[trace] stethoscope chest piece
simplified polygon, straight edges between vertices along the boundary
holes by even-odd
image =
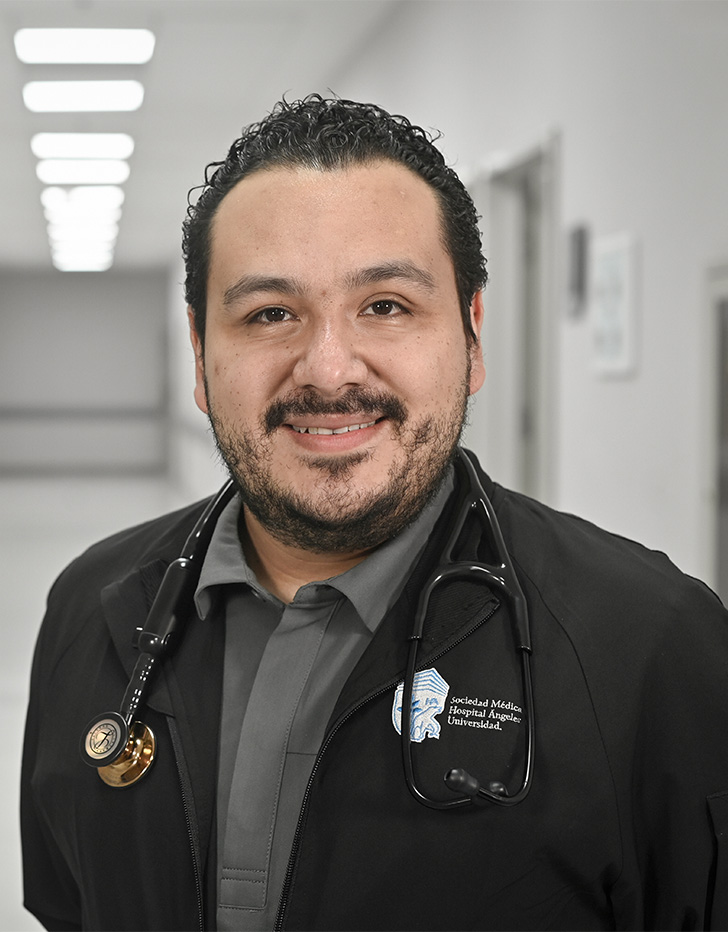
[[[140,721],[135,721],[129,729],[122,715],[112,712],[94,720],[88,727],[81,744],[81,755],[85,762],[97,768],[100,777],[107,785],[118,788],[135,784],[147,771],[153,762],[156,749],[156,741],[152,730]]]

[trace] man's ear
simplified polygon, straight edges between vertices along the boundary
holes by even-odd
[[[475,394],[483,385],[485,378],[485,369],[482,351],[481,336],[484,315],[483,294],[481,290],[475,294],[470,306],[470,318],[472,329],[476,337],[476,341],[470,340],[469,350],[470,354],[471,368],[469,390],[470,395]]]
[[[190,330],[190,338],[195,356],[195,382],[194,397],[197,405],[203,413],[209,414],[205,385],[204,374],[204,360],[203,356],[202,343],[198,334],[193,310],[188,306],[188,318]]]

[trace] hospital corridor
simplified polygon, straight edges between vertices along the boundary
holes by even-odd
[[[676,0],[669,2],[589,0],[109,0],[0,0],[0,163],[4,175],[0,257],[0,694],[0,932],[29,932],[41,926],[23,906],[18,806],[21,751],[33,648],[52,581],[77,555],[102,538],[212,495],[226,479],[206,417],[195,404],[195,357],[190,343],[181,248],[182,221],[209,164],[222,160],[241,128],[270,112],[279,99],[297,100],[313,94],[375,103],[439,136],[437,144],[466,186],[477,208],[489,279],[484,298],[485,385],[471,402],[463,440],[496,482],[657,550],[728,600],[728,222],[728,0]],[[60,90],[103,91],[113,84],[127,101],[43,97]],[[59,39],[80,39],[80,52],[32,43]],[[114,43],[134,35],[142,45],[125,59]],[[73,223],[62,242],[62,219]]]

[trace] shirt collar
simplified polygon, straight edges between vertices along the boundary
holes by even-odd
[[[238,520],[241,504],[239,493],[232,498],[221,513],[213,532],[203,564],[194,597],[195,604],[200,618],[205,619],[211,611],[214,587],[232,584],[246,584],[255,590],[260,596],[264,593],[245,558],[238,534]]]
[[[389,609],[397,599],[412,569],[425,546],[435,524],[454,486],[454,477],[452,467],[438,492],[410,526],[378,548],[363,561],[340,575],[301,587],[299,593],[312,589],[335,589],[349,600],[368,629],[375,631]],[[261,598],[278,602],[258,581],[255,574],[246,561],[238,534],[238,521],[241,504],[240,496],[235,496],[222,512],[213,533],[203,564],[194,599],[199,617],[205,619],[211,611],[215,587],[233,584],[245,584]]]

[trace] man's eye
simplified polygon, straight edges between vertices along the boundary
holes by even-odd
[[[277,323],[285,321],[290,318],[290,312],[281,307],[270,307],[264,309],[257,314],[255,319],[263,323]]]
[[[391,316],[402,312],[403,310],[402,306],[393,300],[381,300],[374,302],[366,309],[368,313],[378,316]]]

